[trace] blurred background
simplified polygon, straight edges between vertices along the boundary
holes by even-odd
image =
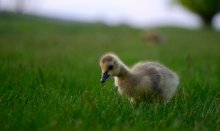
[[[220,16],[219,11],[220,5],[218,0],[158,0],[154,1],[150,0],[89,0],[26,0],[0,0],[0,11],[10,11],[20,13],[36,15],[50,17],[59,19],[79,21],[94,22],[102,22],[106,24],[112,25],[125,24],[136,27],[146,27],[153,26],[170,25],[181,26],[189,28],[195,28],[199,27],[205,22],[209,21],[215,29],[220,29]],[[203,18],[204,15],[212,18]]]

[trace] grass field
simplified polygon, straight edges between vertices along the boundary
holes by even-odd
[[[125,26],[110,27],[102,24],[87,24],[56,21],[28,16],[19,16],[1,12],[0,17],[0,130],[111,130],[200,130],[220,131],[220,32],[214,31],[209,29],[193,30],[189,30],[177,28],[158,28],[158,30],[166,36],[166,42],[162,45],[157,45],[145,42],[142,39],[141,34],[143,30],[135,29]],[[155,103],[142,103],[138,105],[133,105],[125,98],[120,96],[114,87],[113,79],[108,80],[105,85],[101,85],[99,81],[101,74],[98,63],[100,55],[108,51],[112,51],[119,55],[124,62],[131,66],[135,63],[141,60],[151,60],[158,61],[166,65],[178,73],[181,81],[179,89],[173,99],[166,105]]]

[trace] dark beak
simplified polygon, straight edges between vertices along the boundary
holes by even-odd
[[[110,75],[109,76],[108,72],[106,72],[102,74],[102,78],[101,78],[100,82],[103,83],[108,79]]]

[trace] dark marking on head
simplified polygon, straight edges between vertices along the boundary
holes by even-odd
[[[113,60],[112,56],[107,55],[109,56],[104,56],[102,60],[101,61],[102,63],[109,62]]]
[[[108,70],[113,70],[114,66],[113,65],[109,65],[108,68]]]

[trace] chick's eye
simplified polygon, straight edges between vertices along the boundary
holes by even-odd
[[[111,65],[107,67],[109,68],[107,69],[112,70],[113,69],[113,65]]]

